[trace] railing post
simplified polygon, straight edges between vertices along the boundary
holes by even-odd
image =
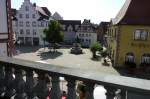
[[[107,99],[114,99],[116,90],[115,88],[108,86],[103,87],[107,90],[106,95]]]
[[[6,89],[4,97],[7,98],[11,98],[16,92],[14,88],[15,87],[14,84],[15,79],[14,74],[14,69],[13,69],[11,64],[7,64],[6,66],[5,64],[5,72],[6,76],[5,74],[5,78],[4,82],[5,80],[5,85]]]
[[[83,83],[86,85],[86,98],[84,99],[94,99],[93,93],[94,89],[94,86],[95,84],[91,82],[90,82],[87,81]]]
[[[28,99],[33,99],[34,95],[34,90],[33,92],[34,85],[33,72],[33,70],[31,69],[27,69],[26,72],[26,92],[28,96]]]
[[[121,95],[121,99],[127,99],[127,91],[122,89],[120,95]]]
[[[64,78],[67,80],[68,94],[67,92],[67,99],[76,99],[77,95],[76,97],[76,88],[75,90],[76,84],[76,80],[72,78],[68,77]]]
[[[26,85],[25,80],[24,82],[23,76],[25,76],[25,75],[22,69],[19,68],[21,67],[15,69],[15,77],[16,75],[15,84],[16,94],[15,99],[26,99],[27,98],[27,94],[25,93]]]
[[[60,99],[61,93],[60,87],[60,83],[59,76],[55,75],[50,76],[52,77],[52,83],[51,96],[52,99]]]
[[[5,70],[4,66],[0,61],[0,97],[2,94],[3,93],[5,92],[5,80],[4,82],[5,78]]]
[[[49,92],[46,81],[45,73],[42,71],[36,71],[36,72],[38,75],[38,82],[34,89],[35,95],[40,99],[45,99],[48,95],[49,93],[47,92]]]

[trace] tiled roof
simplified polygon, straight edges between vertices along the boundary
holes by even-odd
[[[81,20],[58,20],[58,21],[61,25],[65,25],[66,27],[65,28],[65,32],[67,29],[69,25],[70,27],[70,24],[73,28],[73,31],[76,31],[75,26],[78,25],[80,26],[81,24]]]
[[[150,25],[150,0],[126,0],[125,4],[124,5],[118,14],[115,19],[112,20],[112,22],[114,25],[117,24],[122,24],[137,25]]]
[[[53,19],[58,20],[63,20],[63,17],[57,12],[55,12],[52,17]]]
[[[47,7],[42,7],[42,8],[48,16],[51,16],[51,12],[49,11]]]

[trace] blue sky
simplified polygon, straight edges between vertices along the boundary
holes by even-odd
[[[72,20],[76,20],[91,19],[92,22],[96,23],[100,23],[100,21],[110,21],[111,18],[114,18],[121,8],[125,1],[126,0],[30,0],[33,4],[34,2],[39,6],[43,6],[48,7],[52,14],[56,11],[65,19]],[[12,7],[15,8],[19,9],[19,8],[24,0],[12,0]]]

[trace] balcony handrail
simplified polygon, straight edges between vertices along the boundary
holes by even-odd
[[[35,69],[43,71],[52,73],[57,74],[61,76],[72,77],[72,78],[81,80],[95,83],[103,85],[110,86],[126,90],[130,91],[137,92],[144,94],[146,94],[150,95],[150,80],[147,80],[135,78],[121,76],[115,75],[104,74],[99,72],[83,70],[70,68],[56,65],[40,63],[26,60],[18,59],[7,57],[0,57],[0,63],[6,63],[11,64],[17,66],[23,66],[20,68],[28,68]]]

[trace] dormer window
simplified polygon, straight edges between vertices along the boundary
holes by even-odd
[[[62,25],[63,30],[66,30],[66,25]]]
[[[137,29],[134,33],[134,40],[147,40],[148,34],[148,32],[146,30],[142,29]]]
[[[69,32],[73,31],[73,29],[71,25],[68,27],[68,31],[71,31]]]

